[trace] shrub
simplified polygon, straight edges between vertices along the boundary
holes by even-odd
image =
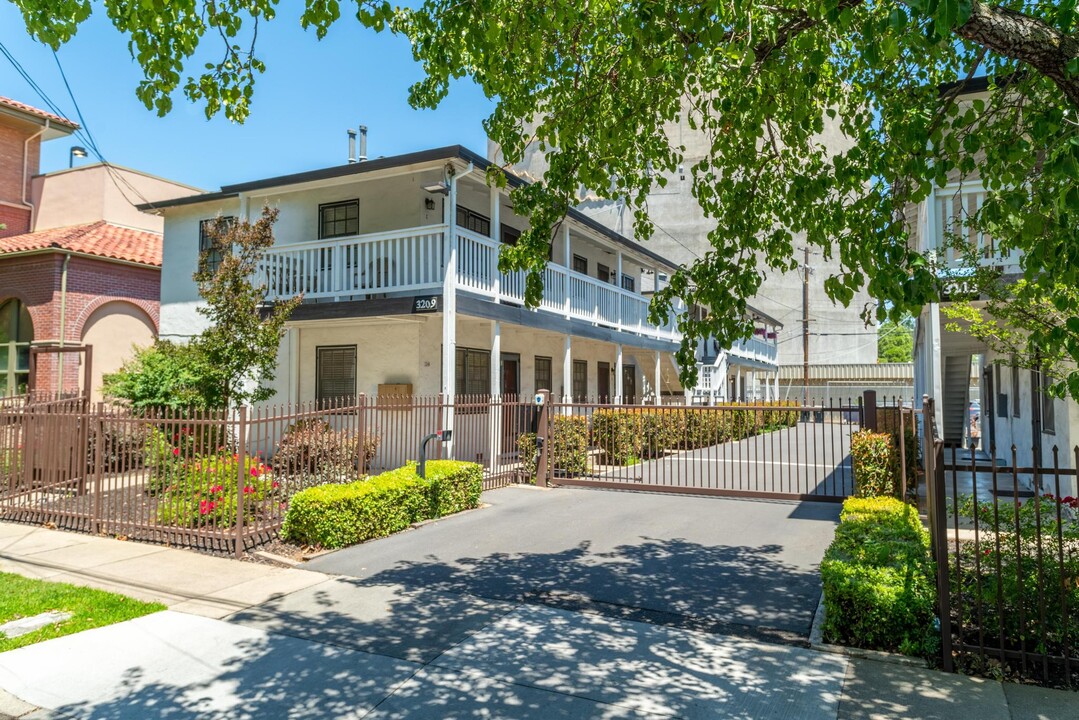
[[[303,420],[289,426],[274,452],[273,463],[275,471],[291,479],[316,477],[319,481],[342,482],[356,479],[356,474],[364,475],[379,446],[380,440],[379,436],[365,436],[362,440],[356,435],[343,430],[335,430],[327,422],[320,420]]]
[[[876,433],[869,430],[860,430],[851,437],[851,454],[856,496],[861,497],[889,496],[896,497],[900,494],[898,451],[890,433]]]
[[[360,481],[347,484],[318,486],[304,490],[293,497],[284,520],[281,536],[290,541],[329,548],[336,548],[399,532],[413,523],[477,506],[482,485],[482,468],[474,463],[451,461],[431,461],[426,464],[427,479],[420,478],[413,464]]]
[[[642,413],[619,410],[596,410],[592,416],[592,442],[601,452],[607,464],[623,465],[635,462],[641,457],[644,444]]]
[[[548,461],[556,472],[564,476],[574,477],[588,471],[588,421],[586,417],[558,415],[553,417],[551,424],[551,436],[548,447]],[[539,456],[536,433],[525,433],[518,437],[518,450],[523,472],[531,482],[535,481]]]
[[[233,526],[237,523],[240,467],[239,456],[222,453],[182,461],[172,467],[167,483],[161,486],[158,495],[157,513],[159,522],[185,527],[214,526]],[[243,459],[243,522],[247,523],[265,508],[264,501],[276,494],[279,486],[270,469],[256,458],[248,456]]]
[[[106,472],[122,472],[140,467],[143,462],[147,440],[151,430],[148,426],[137,423],[120,421],[112,422],[91,423],[88,430],[87,455],[88,466],[93,468],[98,460],[99,436],[100,434],[101,463]]]
[[[869,649],[901,652],[905,654],[927,657],[934,655],[939,639],[934,630],[936,599],[933,563],[931,559],[929,537],[914,508],[893,497],[849,498],[844,504],[834,541],[826,552],[821,567],[826,616],[823,630],[826,641]]]

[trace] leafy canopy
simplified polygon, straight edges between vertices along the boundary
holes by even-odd
[[[470,77],[498,104],[484,127],[512,165],[532,142],[547,153],[550,168],[541,182],[513,190],[514,207],[531,218],[531,228],[500,260],[502,268],[528,268],[527,301],[538,303],[548,244],[581,187],[626,202],[642,239],[652,234],[646,197],[680,166],[685,148],[664,128],[683,119],[709,143],[708,156],[688,168],[695,198],[714,225],[704,257],[677,273],[651,305],[654,319],[667,314],[676,298],[711,309],[707,317],[681,317],[683,380],[692,380],[697,339],[712,333],[724,341],[751,332],[744,319],[747,300],[759,290],[764,273],[795,268],[796,244],[807,243],[838,259],[839,270],[823,282],[829,297],[847,304],[860,286],[882,302],[865,314],[897,318],[939,297],[938,273],[908,240],[911,225],[904,211],[952,177],[980,175],[991,192],[984,208],[967,222],[994,228],[1002,248],[1023,250],[1023,277],[1070,322],[1079,316],[1079,300],[1055,289],[1079,286],[1079,243],[1075,243],[1079,166],[1079,47],[1074,0],[770,0],[639,0],[583,3],[578,0],[430,0],[404,10],[376,0],[361,0],[355,12],[363,26],[406,34],[426,77],[410,89],[414,107],[437,106],[455,78]],[[253,47],[258,23],[274,19],[275,0],[184,0],[148,3],[102,0],[112,22],[131,39],[131,51],[146,73],[136,93],[147,106],[166,113],[178,88],[212,114],[242,121],[248,113],[256,75],[266,69]],[[89,0],[12,0],[22,8],[29,32],[54,47],[70,38],[92,9]],[[339,0],[306,0],[301,22],[321,37],[342,15]],[[979,75],[1008,80],[972,103],[960,104],[955,91],[940,93],[938,85]],[[183,76],[205,35],[219,37],[223,52],[196,75]],[[1079,360],[1079,343],[1051,332],[1042,339],[1071,360]],[[1073,373],[1067,386],[1079,397],[1079,381]],[[506,182],[493,170],[490,182]]]
[[[913,361],[913,319],[905,318],[901,321],[888,320],[880,324],[878,338],[878,361],[882,363],[908,363]]]

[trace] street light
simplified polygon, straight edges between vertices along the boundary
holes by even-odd
[[[81,146],[71,146],[69,154],[69,168],[73,168],[75,158],[86,158],[88,155],[87,150]]]

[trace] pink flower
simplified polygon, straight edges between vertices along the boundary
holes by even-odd
[[[257,467],[252,466],[250,469],[250,475],[254,477],[258,477],[259,473],[259,471]]]
[[[201,515],[205,515],[212,511],[214,507],[214,502],[206,500],[202,500],[199,505],[199,511]]]
[[[279,485],[278,481],[272,481],[271,486],[271,487],[275,489],[279,487]]]
[[[216,494],[221,493],[223,489],[221,485],[215,485],[210,488],[210,493],[212,494]]]

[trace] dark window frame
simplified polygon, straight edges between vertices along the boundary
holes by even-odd
[[[572,254],[572,267],[573,271],[583,275],[588,275],[588,258],[576,254]]]
[[[553,392],[553,358],[549,356],[535,356],[534,361],[534,391],[536,392],[545,389]],[[546,364],[546,378],[541,373],[541,364]]]
[[[630,292],[635,292],[636,282],[634,277],[628,274],[623,274],[621,280],[621,288]]]
[[[1021,407],[1020,378],[1019,367],[1016,359],[1013,355],[1011,367],[1012,412],[1011,410],[1012,418],[1021,418]]]
[[[358,345],[327,345],[325,346],[316,346],[315,351],[316,358],[315,365],[315,397],[318,402],[332,401],[356,396],[358,360]],[[351,373],[351,392],[327,392],[324,385],[328,380],[323,377],[324,365],[324,355],[331,353],[348,353],[350,350],[352,366]]]
[[[491,395],[491,351],[486,349],[465,347],[458,346],[455,351],[455,381],[454,385],[455,395],[476,395],[487,396]],[[474,372],[477,366],[481,367],[480,377],[470,377],[470,370]],[[483,363],[478,365],[482,357]]]
[[[523,232],[504,223],[502,223],[500,231],[500,240],[502,244],[514,246],[518,243]]]
[[[203,219],[199,221],[199,256],[198,265],[200,270],[208,270],[211,274],[216,273],[225,257],[231,253],[231,249],[217,244],[209,231],[212,226],[221,223],[227,227],[236,222],[236,216],[222,216],[213,218]]]
[[[458,204],[456,207],[456,222],[457,226],[486,237],[491,237],[491,220],[487,216],[472,210],[462,205]]]
[[[611,269],[605,265],[597,262],[597,267],[596,274],[597,278],[606,283],[611,283],[612,273]]]
[[[1037,373],[1038,379],[1038,385],[1039,401],[1041,416],[1041,429],[1043,434],[1056,435],[1055,410],[1055,405],[1054,398],[1048,394],[1047,389],[1053,383],[1046,372],[1040,369]]]
[[[318,235],[320,240],[354,236],[359,234],[359,199],[352,199],[319,204],[318,209],[319,224]],[[350,218],[347,214],[342,218],[334,218],[327,220],[324,213],[329,210],[350,209],[355,207],[355,216]],[[328,222],[334,225],[336,229],[330,233],[326,231]],[[343,224],[344,228],[338,231],[336,227],[339,224]]]
[[[583,402],[587,399],[588,364],[587,360],[573,360],[571,368],[571,382],[572,396],[575,402]]]

